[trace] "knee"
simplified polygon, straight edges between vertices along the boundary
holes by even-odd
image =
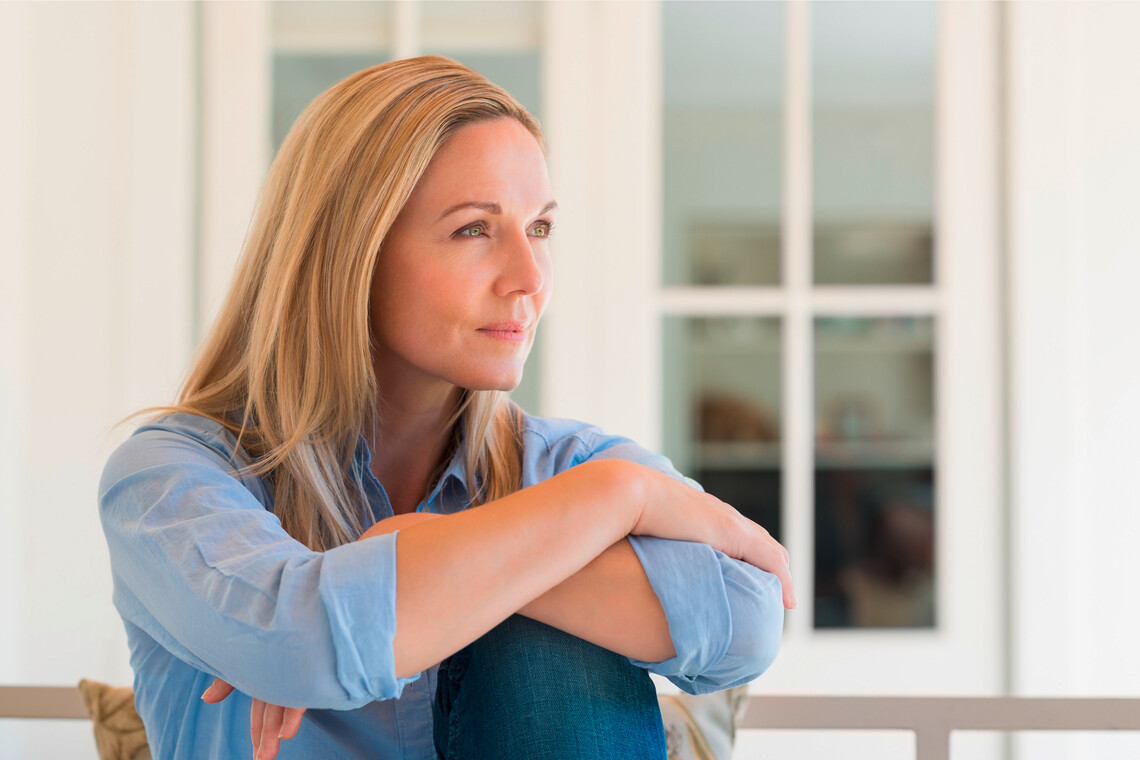
[[[656,690],[646,671],[635,666],[625,657],[540,622],[514,614],[498,626],[441,664],[439,672],[440,683],[448,682],[454,691],[462,681],[464,690],[517,696],[530,700],[547,696],[556,703],[577,700],[643,704],[656,708]]]
[[[550,757],[632,758],[664,756],[664,736],[655,689],[647,673],[624,657],[539,622],[515,615],[440,665],[434,713],[437,747],[445,757],[452,756],[443,750],[467,741],[473,746],[497,747],[495,757],[548,755],[505,749],[535,743],[561,748]]]
[[[467,667],[495,674],[497,680],[512,680],[530,685],[552,683],[563,695],[577,683],[586,683],[594,690],[612,689],[629,697],[639,693],[655,699],[655,691],[647,673],[634,665],[625,657],[545,624],[520,615],[513,615],[472,645],[471,657]]]

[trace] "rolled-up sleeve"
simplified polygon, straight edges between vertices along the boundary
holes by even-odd
[[[756,679],[773,663],[781,643],[784,615],[781,584],[776,576],[732,558],[703,544],[639,536],[628,537],[664,610],[676,656],[658,664],[630,659],[636,665],[663,676],[687,693],[698,694],[730,688]],[[593,450],[588,459],[620,458],[635,461],[701,488],[695,481],[684,477],[674,469],[669,461],[624,438],[606,437],[588,443]]]
[[[775,576],[738,560],[732,559],[706,545],[631,535],[630,541],[663,608],[676,654],[673,658],[659,663],[631,660],[634,664],[665,677],[687,693],[698,694],[729,688],[752,681],[763,673],[774,661],[780,645],[784,615],[780,582]]]
[[[99,491],[100,515],[109,546],[115,587],[115,603],[121,615],[190,666],[223,678],[248,695],[281,705],[349,710],[375,700],[397,697],[409,679],[396,678],[392,648],[395,629],[396,533],[316,553],[293,539],[239,478],[235,468],[209,438],[144,427],[115,451],[105,468]]]

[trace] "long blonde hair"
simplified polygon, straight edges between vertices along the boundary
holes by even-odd
[[[352,462],[361,435],[378,423],[378,390],[372,363],[369,323],[370,287],[377,256],[395,219],[442,143],[462,124],[506,117],[520,122],[543,144],[537,121],[507,93],[472,70],[444,57],[422,57],[386,63],[354,74],[317,97],[296,120],[269,170],[235,277],[219,315],[201,347],[175,405],[165,409],[197,413],[217,420],[237,435],[240,448],[252,458],[251,471],[269,478],[275,487],[275,512],[290,535],[318,551],[352,541],[366,528],[364,486]],[[453,419],[451,441],[462,441],[469,496],[477,504],[504,496],[520,488],[519,411],[502,391],[466,391]]]

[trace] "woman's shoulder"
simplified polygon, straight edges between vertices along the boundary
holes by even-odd
[[[236,437],[220,422],[205,416],[184,412],[172,412],[148,419],[142,423],[123,441],[113,451],[105,464],[100,491],[104,490],[107,484],[115,482],[132,473],[160,466],[206,466],[223,471],[238,478],[240,470],[247,462],[240,449],[236,449]]]
[[[230,460],[234,458],[235,450],[239,456],[243,453],[238,449],[236,436],[224,424],[213,418],[189,412],[178,411],[161,415],[145,422],[135,429],[128,440],[142,438],[151,442],[164,441],[190,441],[206,447]]]
[[[236,436],[220,421],[198,414],[183,412],[174,412],[149,419],[141,424],[109,456],[100,478],[99,493],[101,501],[113,490],[120,491],[127,485],[137,486],[143,483],[156,488],[187,488],[199,483],[214,486],[238,482],[266,508],[271,508],[273,500],[271,485],[263,478],[248,469],[249,459],[237,445]]]
[[[602,459],[621,459],[637,462],[670,474],[675,471],[668,459],[649,450],[627,437],[608,433],[603,428],[579,420],[534,416],[523,412],[521,428],[524,462],[538,470],[551,470],[555,473],[587,461]]]
[[[554,417],[541,417],[529,414],[524,411],[520,428],[525,452],[537,451],[549,455],[571,452],[585,457],[610,441],[625,440],[617,436],[610,435],[600,427],[580,420]]]
[[[149,431],[159,431],[192,437],[207,441],[218,439],[233,441],[234,437],[221,422],[211,417],[186,411],[173,411],[150,418],[139,425],[133,433],[135,435]]]
[[[582,421],[572,419],[551,417],[540,417],[521,411],[521,433],[525,443],[543,445],[550,448],[571,444],[582,445],[605,433],[598,427]]]

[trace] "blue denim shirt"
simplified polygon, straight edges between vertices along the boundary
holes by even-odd
[[[108,460],[99,488],[100,513],[110,552],[116,606],[127,630],[137,703],[155,758],[249,757],[249,694],[275,704],[309,707],[297,737],[282,744],[279,758],[433,758],[431,699],[435,689],[436,668],[406,679],[395,676],[392,643],[395,630],[396,534],[315,552],[288,536],[273,513],[273,490],[263,479],[241,474],[230,461],[235,439],[216,422],[197,416],[177,413],[140,427]],[[777,653],[784,618],[777,578],[700,544],[643,537],[629,538],[665,611],[677,656],[661,663],[632,662],[672,681],[688,693],[708,692],[751,681],[766,669]],[[530,486],[587,460],[630,459],[680,478],[668,461],[631,442],[577,422],[525,416],[522,486]],[[457,456],[418,510],[449,514],[469,507],[463,468]],[[371,474],[369,449],[362,439],[355,458],[375,521],[393,515],[382,485]],[[208,705],[198,698],[217,674],[239,690],[219,705]]]

